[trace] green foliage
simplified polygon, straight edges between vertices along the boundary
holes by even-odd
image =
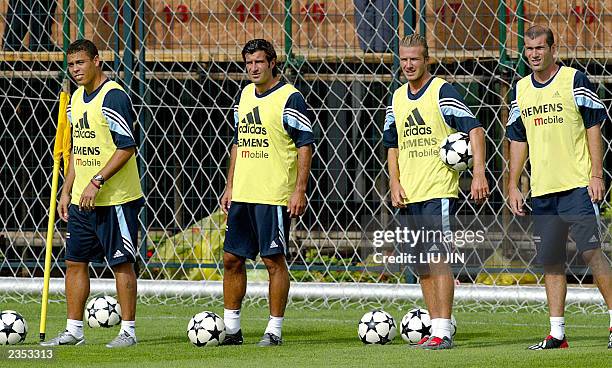
[[[402,274],[378,270],[368,270],[368,265],[380,268],[380,264],[374,264],[371,259],[364,262],[358,262],[351,258],[344,258],[334,255],[321,255],[317,249],[312,248],[305,253],[304,260],[305,264],[308,265],[308,270],[292,270],[291,275],[293,280],[304,282],[389,282],[395,283],[397,280],[402,278]]]

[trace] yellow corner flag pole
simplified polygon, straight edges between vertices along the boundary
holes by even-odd
[[[52,184],[46,244],[44,276],[44,281],[42,297],[40,325],[40,341],[45,341],[46,321],[49,291],[52,251],[52,246],[54,234],[57,193],[61,160],[63,156],[65,171],[68,166],[69,153],[71,144],[70,135],[70,128],[67,121],[67,108],[69,101],[69,94],[65,92],[61,92],[60,99],[57,130],[55,139],[53,155],[54,162],[52,178]]]

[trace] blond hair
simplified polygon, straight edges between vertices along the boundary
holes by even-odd
[[[413,34],[409,35],[403,37],[400,43],[400,46],[407,47],[413,47],[422,46],[424,50],[423,54],[424,58],[428,58],[428,46],[426,38],[418,33]]]

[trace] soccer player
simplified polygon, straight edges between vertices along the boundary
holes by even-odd
[[[273,346],[282,344],[281,330],[289,289],[289,277],[285,255],[288,247],[290,218],[303,215],[306,205],[306,189],[311,165],[313,137],[311,114],[303,97],[294,86],[282,81],[279,74],[276,53],[271,43],[262,39],[255,39],[246,43],[242,51],[242,55],[250,83],[241,91],[238,102],[234,108],[234,122],[235,130],[225,191],[220,201],[221,208],[228,214],[226,236],[224,246],[224,319],[227,334],[223,345],[241,345],[243,340],[240,324],[240,309],[246,290],[245,258],[254,259],[259,253],[269,273],[269,301],[270,315],[268,325],[258,346]]]
[[[445,165],[438,156],[440,142],[450,134],[459,131],[468,132],[473,152],[473,177],[471,185],[471,196],[479,203],[485,200],[489,193],[488,184],[485,175],[485,153],[484,130],[452,85],[439,78],[432,76],[428,70],[428,46],[425,38],[418,33],[402,38],[399,50],[400,64],[408,82],[394,92],[392,105],[387,107],[383,137],[384,146],[388,149],[388,165],[392,206],[400,209],[400,219],[403,226],[407,226],[416,231],[422,228],[443,233],[450,231],[450,219],[454,214],[454,206],[458,196],[458,173]],[[454,279],[450,265],[442,262],[422,262],[417,267],[424,300],[432,319],[432,333],[419,342],[419,347],[430,349],[450,349],[453,345],[451,333],[451,318],[454,288]],[[452,251],[450,245],[441,243],[438,236],[438,242],[423,242],[412,247],[419,261],[422,255],[438,254],[442,261],[446,254]]]
[[[567,348],[564,314],[566,291],[565,261],[568,232],[572,235],[577,249],[592,270],[595,281],[607,304],[610,314],[610,338],[612,342],[612,279],[609,265],[601,250],[598,226],[599,210],[597,204],[604,198],[605,188],[602,164],[603,160],[600,124],[606,119],[606,109],[596,94],[594,87],[583,73],[569,67],[557,65],[554,60],[556,49],[553,33],[549,28],[537,25],[528,29],[525,34],[525,56],[533,73],[519,81],[514,89],[506,135],[510,140],[510,168],[508,201],[513,214],[524,217],[524,198],[518,186],[521,173],[528,153],[531,165],[532,212],[534,223],[534,240],[536,247],[536,261],[543,266],[551,329],[549,335],[542,341],[528,348],[534,350]]]
[[[137,344],[135,332],[136,276],[134,268],[138,235],[138,213],[144,203],[135,156],[136,145],[132,129],[135,117],[130,98],[119,84],[108,79],[102,71],[97,47],[90,40],[77,40],[70,45],[67,51],[69,72],[79,86],[73,95],[67,111],[72,133],[72,147],[68,171],[61,194],[58,207],[59,215],[67,224],[65,293],[67,301],[67,329],[54,338],[40,344],[44,346],[65,345],[81,345],[85,343],[83,332],[83,310],[90,291],[89,261],[100,261],[104,258],[115,274],[117,293],[122,312],[121,329],[117,337],[105,346],[109,348],[127,347]]]

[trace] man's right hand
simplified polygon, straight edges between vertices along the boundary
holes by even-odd
[[[67,222],[69,217],[68,212],[68,208],[70,204],[71,200],[71,195],[69,194],[62,193],[60,197],[60,198],[58,206],[58,212],[61,219],[65,222]]]
[[[407,197],[399,181],[392,181],[391,183],[390,181],[390,186],[391,198],[393,207],[398,208],[406,208],[405,201]]]
[[[222,211],[227,215],[231,204],[232,194],[232,188],[230,188],[226,186],[224,193],[221,199],[220,200],[220,204]]]
[[[510,208],[513,213],[518,216],[525,216],[524,205],[524,198],[520,190],[516,187],[510,187],[509,191],[508,200]]]

